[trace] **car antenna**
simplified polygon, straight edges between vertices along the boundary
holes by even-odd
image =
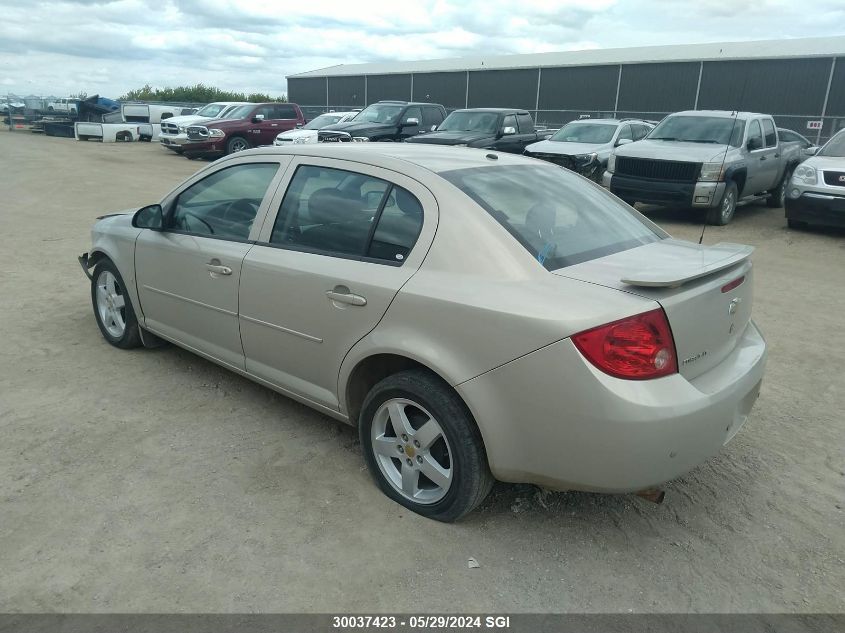
[[[729,150],[731,140],[733,135],[739,112],[739,104],[743,103],[744,96],[748,81],[746,76],[738,102],[738,106],[737,109],[733,110],[733,120],[729,136],[726,143],[721,162],[720,171],[720,175],[724,167],[727,153]],[[705,212],[704,220],[698,244],[701,245],[708,222],[707,221],[707,213]]]

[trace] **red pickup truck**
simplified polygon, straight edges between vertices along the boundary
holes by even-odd
[[[227,119],[220,119],[208,121],[187,127],[188,143],[183,146],[184,150],[183,155],[189,158],[215,158],[253,147],[264,145],[272,145],[276,136],[281,132],[290,130],[306,122],[298,105],[291,103],[260,103],[242,106],[227,115]]]

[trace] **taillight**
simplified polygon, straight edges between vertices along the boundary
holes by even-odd
[[[612,376],[625,379],[638,380],[653,379],[678,372],[677,357],[672,333],[666,316],[662,308],[657,309],[607,324],[574,335],[570,338],[582,354],[599,369]]]

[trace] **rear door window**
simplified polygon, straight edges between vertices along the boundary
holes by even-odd
[[[419,201],[409,192],[382,179],[360,173],[320,166],[302,165],[297,170],[284,196],[270,239],[271,244],[337,256],[380,260],[398,265],[404,261],[416,241],[422,225],[423,215]]]
[[[423,118],[422,123],[423,127],[428,130],[433,131],[444,119],[443,115],[440,109],[435,107],[424,107],[422,111]]]
[[[440,174],[484,209],[549,271],[611,254],[662,239],[668,236],[604,189],[584,185],[578,176],[550,165],[505,165],[454,170]],[[467,236],[469,244],[473,236]]]
[[[276,105],[274,108],[274,119],[280,119],[285,120],[296,119],[298,118],[296,110],[293,106],[289,105]]]

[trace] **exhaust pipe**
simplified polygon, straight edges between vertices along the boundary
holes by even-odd
[[[639,491],[634,494],[648,501],[652,502],[656,504],[661,504],[665,497],[665,491],[661,489],[655,489],[650,489]]]

